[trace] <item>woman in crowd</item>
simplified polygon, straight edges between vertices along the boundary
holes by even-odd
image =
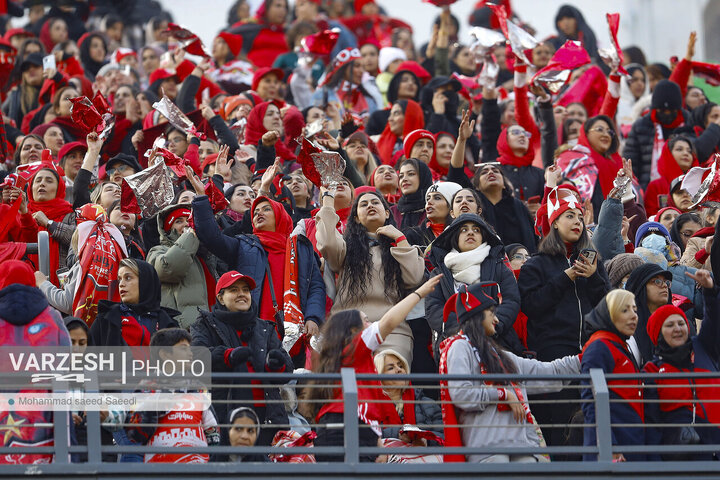
[[[338,232],[336,226],[341,219],[335,211],[335,201],[332,192],[323,193],[323,204],[316,216],[316,232],[317,247],[325,261],[325,267],[338,274],[337,283],[338,289],[331,313],[354,308],[363,311],[371,323],[378,322],[392,306],[402,299],[406,292],[420,284],[424,273],[424,261],[418,250],[409,244],[403,233],[390,223],[390,208],[377,191],[371,190],[356,195],[344,234]],[[397,335],[404,345],[412,346],[412,328],[406,323],[401,323],[393,334]]]
[[[587,374],[592,369],[600,369],[606,374],[638,374],[640,369],[626,342],[634,335],[638,323],[637,309],[633,294],[625,290],[616,289],[607,294],[584,319],[584,331],[589,338],[583,347],[582,358],[582,372]],[[646,445],[644,390],[641,380],[608,380],[610,394],[610,420],[612,425],[625,424],[612,427],[612,445]],[[597,420],[593,391],[589,381],[581,381],[585,388],[581,392],[581,397],[587,401],[582,404],[585,424],[595,424]],[[584,446],[595,446],[597,436],[595,427],[585,427],[584,432]],[[612,455],[615,461],[641,461],[646,459],[645,455],[616,453]],[[597,455],[585,454],[585,460],[595,460]]]
[[[529,448],[546,446],[542,434],[527,402],[527,394],[561,390],[563,383],[559,381],[544,381],[522,382],[481,380],[484,374],[554,375],[580,373],[580,362],[577,355],[570,355],[548,362],[519,357],[501,348],[493,339],[499,321],[495,315],[496,301],[485,292],[482,285],[476,284],[468,287],[463,285],[457,294],[448,300],[447,311],[455,314],[454,320],[459,326],[459,332],[441,344],[440,374],[471,375],[477,379],[442,381],[441,399],[449,404],[443,411],[446,445],[451,446],[502,448],[522,447]],[[473,462],[503,463],[512,462],[533,463],[547,459],[544,455],[523,453],[519,454],[501,454],[445,455],[444,462],[468,461]]]
[[[115,200],[111,205],[107,211],[110,222],[116,226],[120,231],[124,239],[129,258],[133,258],[139,260],[144,260],[147,253],[138,229],[138,219],[136,214],[121,211],[120,200]]]
[[[385,164],[395,165],[403,151],[403,140],[411,132],[418,129],[423,129],[425,123],[423,111],[419,104],[413,100],[398,100],[392,105],[387,123],[381,134],[377,137],[371,138],[376,142],[381,161]]]
[[[214,372],[275,372],[292,371],[292,362],[276,333],[274,323],[258,319],[259,305],[252,299],[251,292],[256,286],[254,279],[235,271],[231,271],[224,274],[217,282],[214,293],[216,302],[210,311],[201,310],[196,322],[191,327],[192,345],[209,348]],[[214,388],[212,392],[213,406],[217,415],[224,419],[228,411],[239,406],[253,408],[259,420],[256,426],[287,423],[287,416],[280,401],[280,393],[276,386],[257,386],[249,389],[241,387],[243,380],[237,379],[224,380],[219,383],[231,383],[230,387]],[[277,428],[269,426],[258,441],[262,445],[269,445]],[[262,385],[268,382],[258,382]]]
[[[425,208],[425,194],[432,184],[432,174],[429,168],[425,163],[413,158],[408,158],[401,163],[398,172],[398,178],[401,195],[396,204],[392,206],[390,210],[395,224],[401,229],[405,229],[418,226],[423,223],[426,217]]]
[[[524,349],[512,327],[520,310],[520,298],[515,277],[506,264],[506,255],[501,241],[482,218],[473,214],[464,214],[456,218],[452,223],[434,242],[427,257],[434,268],[433,273],[443,274],[443,280],[438,288],[431,294],[426,303],[427,316],[431,326],[438,334],[438,344],[457,333],[458,325],[452,318],[444,316],[444,308],[448,299],[455,294],[462,285],[469,286],[477,284],[487,285],[488,291],[495,291],[502,296],[502,303],[494,312],[501,322],[496,326],[496,341],[510,352],[521,354]]]
[[[40,136],[33,134],[29,134],[22,139],[15,151],[13,159],[16,166],[25,165],[30,163],[39,162],[41,159],[41,153],[46,147],[44,141]]]
[[[377,373],[372,353],[395,332],[415,306],[432,291],[442,277],[437,276],[421,285],[389,309],[377,321],[372,321],[364,311],[356,310],[343,310],[333,314],[322,329],[323,342],[313,361],[313,371],[317,373],[338,373],[342,367],[353,367],[357,373]],[[378,401],[388,399],[382,392],[380,382],[376,380],[360,380],[358,391],[358,413],[360,425],[358,442],[362,446],[377,446],[383,424],[391,424],[398,414],[392,405]],[[321,401],[314,404],[316,410],[315,417],[316,423],[324,425],[343,421],[344,409],[339,390],[335,384],[323,385],[317,383],[311,390],[311,399]],[[343,446],[343,430],[318,427],[314,446]],[[337,460],[337,456],[315,455],[319,462]],[[362,456],[361,461],[375,461],[373,456]]]
[[[573,192],[558,187],[552,190],[548,198],[548,220],[551,228],[549,234],[541,241],[537,254],[529,259],[522,268],[518,280],[522,310],[528,317],[528,348],[535,352],[539,360],[548,361],[580,353],[583,341],[583,316],[591,311],[610,289],[609,281],[601,260],[592,245],[583,220],[583,211]],[[563,403],[538,405],[535,410],[540,424],[567,424],[575,408]],[[562,443],[562,429],[547,429],[548,443],[558,445]]]
[[[645,365],[644,371],[648,373],[717,372],[720,355],[718,348],[718,326],[720,301],[716,284],[708,271],[699,270],[692,277],[703,291],[705,302],[705,319],[697,335],[691,337],[688,319],[683,311],[672,305],[661,306],[650,317],[647,324],[647,332],[655,348],[653,360]],[[648,423],[661,423],[677,425],[652,429],[647,436],[654,435],[649,444],[684,445],[695,443],[714,444],[720,443],[720,429],[715,424],[720,423],[719,412],[715,405],[718,399],[718,386],[720,382],[717,378],[692,379],[676,378],[657,378],[648,383],[654,387],[647,390],[649,399],[659,399],[661,403],[648,403],[646,407]],[[661,457],[668,460],[709,460],[715,456],[711,452],[691,454],[664,452]]]
[[[427,221],[418,226],[405,229],[404,232],[408,239],[409,243],[425,248],[433,242],[443,231],[449,223],[450,219],[451,205],[453,196],[461,189],[460,185],[452,182],[439,182],[432,185],[427,189],[425,204],[425,212]]]
[[[216,275],[215,260],[201,245],[195,232],[189,225],[188,221],[192,212],[189,204],[176,204],[164,208],[158,215],[157,221],[160,243],[149,250],[147,260],[156,270],[162,286],[162,300],[161,305],[182,312],[176,319],[182,328],[187,328],[196,321],[198,309],[208,310],[214,303],[213,293]]]
[[[401,195],[399,191],[399,187],[398,174],[392,166],[383,164],[380,165],[373,171],[369,180],[369,185],[375,187],[383,196],[387,202],[391,205],[395,204]]]
[[[223,230],[232,226],[239,222],[250,230],[244,231],[241,233],[250,233],[252,228],[249,212],[256,195],[250,186],[239,184],[235,184],[226,189],[225,196],[229,203],[228,207],[218,216],[218,222]]]
[[[172,328],[180,326],[174,317],[178,316],[179,312],[161,307],[161,285],[156,271],[153,266],[142,260],[126,258],[121,261],[118,273],[118,284],[120,303],[102,299],[98,305],[98,314],[90,329],[90,336],[94,345],[103,346],[149,346],[151,337],[156,331],[166,328]]]
[[[690,138],[686,135],[678,134],[671,137],[663,147],[657,166],[660,177],[650,182],[645,195],[645,208],[648,216],[656,214],[661,208],[668,205],[671,181],[684,174],[691,168],[699,165],[694,145]]]
[[[255,446],[261,431],[261,426],[259,418],[257,414],[252,408],[244,407],[240,407],[232,411],[229,416],[229,421],[230,427],[228,433],[229,442],[230,446],[246,448]],[[228,459],[232,462],[268,462],[269,460],[266,454],[230,454]]]

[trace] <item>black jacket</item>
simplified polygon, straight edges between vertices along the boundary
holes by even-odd
[[[447,323],[443,323],[443,311],[446,301],[456,292],[452,273],[444,261],[446,255],[452,249],[451,240],[461,225],[469,221],[474,221],[479,224],[483,231],[483,240],[491,246],[490,254],[481,265],[480,282],[495,282],[499,285],[502,302],[496,309],[496,315],[500,323],[496,326],[497,338],[502,345],[514,353],[520,354],[525,350],[513,327],[515,321],[520,310],[520,295],[513,272],[505,263],[505,253],[503,244],[497,236],[492,234],[492,230],[478,215],[464,214],[456,219],[434,242],[428,254],[428,259],[435,268],[434,273],[443,275],[439,288],[435,288],[426,299],[426,316],[431,327],[439,334],[438,343],[458,332],[459,327],[454,313],[449,316]]]
[[[550,361],[567,355],[580,353],[581,349],[584,315],[590,312],[610,290],[609,279],[601,261],[598,261],[596,273],[589,278],[578,277],[574,283],[564,272],[577,259],[579,252],[575,251],[569,260],[563,256],[552,256],[542,253],[532,257],[524,264],[520,272],[518,283],[521,299],[521,310],[528,316],[528,347],[537,353],[537,358],[542,361]]]
[[[267,367],[267,355],[270,350],[281,350],[285,355],[284,371],[289,373],[293,371],[293,365],[289,355],[285,351],[272,323],[257,318],[257,308],[253,301],[255,321],[243,330],[241,336],[232,325],[219,319],[216,313],[217,307],[213,308],[213,312],[201,311],[198,320],[190,328],[193,346],[207,347],[211,353],[213,372],[249,372],[249,364],[256,373],[269,371]],[[212,394],[214,407],[219,419],[227,419],[230,410],[242,406],[252,406],[253,398],[251,388],[213,388]],[[266,403],[265,418],[260,418],[261,422],[285,424],[289,421],[283,404],[278,402],[281,398],[277,387],[263,389]],[[226,350],[242,346],[241,337],[252,352],[247,363],[232,367],[225,362]],[[222,378],[216,381],[221,384],[242,385],[242,380]],[[258,409],[257,414],[262,415],[262,409]]]
[[[98,304],[98,314],[90,329],[90,337],[93,345],[98,346],[125,346],[127,345],[122,335],[122,325],[123,317],[129,316],[121,310],[121,303],[102,300]],[[155,320],[155,324],[156,328],[149,332],[150,336],[160,329],[169,328],[175,328],[180,327],[178,323],[173,317],[179,315],[180,312],[161,306],[158,310],[143,314],[144,317],[149,317]]]

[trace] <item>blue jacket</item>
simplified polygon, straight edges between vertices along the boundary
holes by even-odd
[[[222,233],[215,219],[207,196],[203,195],[194,197],[192,204],[196,235],[208,250],[226,263],[229,267],[245,275],[251,276],[256,282],[257,287],[252,291],[252,299],[259,305],[266,272],[266,262],[267,254],[258,238],[254,235],[245,235],[229,236]],[[319,261],[309,240],[299,235],[298,240],[299,289],[301,308],[305,316],[305,321],[313,321],[320,326],[324,322],[326,299],[325,288],[319,267]],[[273,278],[273,282],[281,282],[284,280]],[[279,297],[278,302],[283,302]]]

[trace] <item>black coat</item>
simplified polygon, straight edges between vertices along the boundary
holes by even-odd
[[[90,336],[93,346],[125,346],[127,345],[122,335],[122,318],[128,316],[121,309],[121,303],[102,300],[98,304],[98,313],[95,320],[90,328]],[[156,320],[154,329],[149,332],[151,336],[158,330],[166,328],[178,328],[179,324],[173,317],[180,315],[180,312],[161,306],[158,310],[143,314],[144,318],[151,318]],[[136,318],[138,315],[131,315]]]
[[[285,355],[285,371],[289,373],[293,371],[293,365],[289,355],[285,351],[275,331],[273,323],[258,319],[256,315],[245,342],[252,352],[247,363],[232,367],[225,362],[226,350],[242,346],[241,339],[235,328],[226,322],[219,319],[215,312],[201,311],[198,320],[190,328],[193,346],[207,347],[211,353],[213,372],[249,372],[248,365],[256,372],[267,372],[267,355],[270,350],[281,350]],[[241,406],[252,406],[253,395],[250,388],[213,388],[212,394],[214,407],[218,418],[225,422],[231,410]],[[261,422],[280,424],[286,424],[288,420],[283,403],[275,403],[281,399],[279,388],[263,388],[266,403],[265,416],[260,418]],[[242,385],[242,380],[222,378],[216,382],[223,384]],[[256,410],[260,417],[262,410]],[[236,403],[218,403],[228,401]]]
[[[521,310],[528,316],[528,347],[537,353],[537,358],[542,361],[550,361],[566,355],[577,354],[581,351],[584,315],[590,312],[610,290],[609,279],[601,261],[598,261],[596,273],[588,278],[578,277],[574,283],[564,272],[577,258],[579,252],[574,252],[570,259],[563,256],[553,256],[542,253],[532,257],[523,265],[518,279],[518,283],[521,299]]]
[[[435,268],[434,274],[444,274],[439,286],[428,295],[425,305],[427,318],[430,325],[438,334],[438,343],[456,333],[459,329],[455,314],[451,314],[446,323],[443,323],[443,310],[446,302],[456,292],[452,273],[443,260],[451,248],[450,241],[462,224],[468,221],[479,220],[479,224],[483,230],[483,240],[491,246],[490,254],[481,265],[480,282],[496,282],[499,286],[503,302],[496,308],[496,315],[500,323],[496,326],[497,338],[502,345],[514,353],[520,354],[525,350],[513,327],[515,321],[520,310],[520,296],[516,280],[512,271],[505,263],[505,253],[503,245],[487,224],[475,214],[463,214],[456,219],[434,242],[428,254],[428,259]]]

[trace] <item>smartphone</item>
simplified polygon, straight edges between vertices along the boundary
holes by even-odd
[[[582,250],[580,255],[584,257],[590,265],[594,264],[597,257],[597,251],[592,249],[586,249]]]
[[[44,57],[43,58],[43,69],[44,71],[51,70],[57,70],[56,65],[56,60],[54,54],[52,54]]]

